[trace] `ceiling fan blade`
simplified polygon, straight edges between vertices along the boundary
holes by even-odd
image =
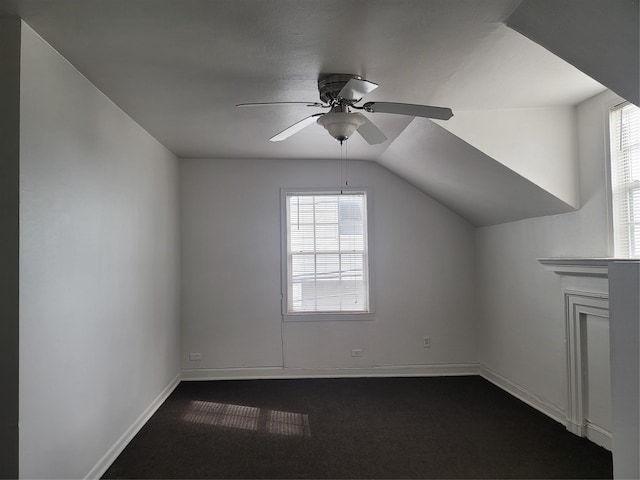
[[[265,106],[269,106],[290,105],[305,105],[309,107],[327,107],[323,104],[318,102],[297,102],[293,101],[293,102],[286,101],[284,102],[273,102],[251,103],[247,103],[237,104],[236,107],[244,107]]]
[[[398,114],[443,120],[447,120],[451,118],[453,114],[450,108],[438,107],[421,105],[385,102],[368,102],[362,106],[365,111],[373,113],[387,113]]]
[[[270,141],[275,142],[283,141],[316,121],[316,117],[324,115],[323,113],[318,113],[305,118],[292,125],[269,139]]]
[[[382,143],[388,139],[379,128],[364,115],[362,115],[365,121],[356,131],[363,137],[368,144],[373,145]]]
[[[359,100],[369,93],[378,88],[378,84],[369,81],[352,78],[346,83],[337,96],[347,100]]]

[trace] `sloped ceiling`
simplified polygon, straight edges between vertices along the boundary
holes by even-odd
[[[427,192],[434,198],[468,220],[477,227],[502,223],[520,219],[573,211],[573,207],[485,154],[428,119],[415,119],[411,124],[380,158],[380,163],[397,174],[407,179],[416,187]]]
[[[603,90],[603,86],[537,44],[506,28],[502,22],[521,4],[520,0],[98,0],[0,0],[0,13],[20,16],[35,30],[119,106],[180,158],[337,158],[340,146],[319,125],[313,125],[283,143],[271,143],[268,138],[291,124],[319,110],[302,106],[237,109],[236,103],[267,101],[318,101],[317,80],[320,73],[357,73],[381,86],[366,99],[449,106],[456,112],[522,108],[569,107]],[[548,190],[525,179],[488,155],[432,122],[393,115],[379,114],[369,117],[387,134],[388,142],[372,147],[356,135],[349,140],[349,158],[379,161],[476,224],[488,224],[564,211],[570,207]],[[493,183],[469,184],[471,176],[460,174],[460,162],[442,160],[465,150],[464,163],[472,169],[499,171],[500,189]],[[515,200],[522,188],[538,192],[524,209]],[[440,164],[439,174],[431,171],[429,181],[422,181],[425,165]],[[446,183],[451,194],[443,195],[436,185]],[[413,145],[428,141],[427,148],[416,150]],[[393,155],[406,167],[394,167]],[[490,202],[482,200],[499,192]]]

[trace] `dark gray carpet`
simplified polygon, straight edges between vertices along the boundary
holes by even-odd
[[[142,429],[105,474],[103,478],[612,478],[612,458],[610,452],[570,433],[561,425],[479,377],[255,380],[204,382],[183,382]]]

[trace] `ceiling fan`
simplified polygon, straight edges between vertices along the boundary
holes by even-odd
[[[269,139],[274,142],[283,141],[311,124],[315,121],[322,126],[337,140],[342,144],[346,140],[356,131],[371,145],[379,144],[388,139],[365,115],[351,110],[362,110],[368,113],[388,113],[444,120],[451,118],[453,114],[450,108],[400,103],[384,102],[368,102],[357,106],[364,96],[376,89],[378,85],[353,74],[324,74],[319,77],[318,84],[319,93],[321,102],[289,102],[243,103],[235,106],[242,107],[286,105],[294,105],[299,104],[317,108],[330,108],[329,112],[323,113],[316,113],[297,122]]]

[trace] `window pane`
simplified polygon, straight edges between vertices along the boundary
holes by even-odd
[[[342,251],[362,251],[364,247],[364,210],[363,197],[354,197],[348,198],[340,198],[340,210],[339,214],[340,218],[340,243]]]
[[[314,221],[314,204],[312,196],[301,196],[301,197],[290,198],[290,206],[289,210],[290,216],[290,225],[312,225]]]
[[[350,196],[338,197],[339,203],[339,213],[340,223],[347,224],[357,222],[362,222],[364,215],[363,216],[364,206],[364,196]]]
[[[336,197],[326,196],[315,197],[316,201],[315,206],[316,224],[326,223],[330,223],[334,224],[338,223],[338,203]]]
[[[294,310],[301,311],[303,303],[302,300],[302,283],[295,283],[291,285],[292,289],[291,300]]]
[[[338,234],[338,224],[321,224],[316,226],[315,239],[316,237],[316,251],[338,251],[339,247]]]
[[[340,261],[340,254],[319,254],[316,258],[317,264],[316,266],[318,277],[327,280],[339,279],[340,275],[339,267]]]
[[[341,251],[360,252],[364,250],[364,237],[362,234],[358,235],[344,234],[340,234],[340,247]],[[362,229],[363,225],[358,228]]]
[[[293,254],[291,262],[291,273],[293,283],[316,278],[315,277],[315,255],[307,255]]]
[[[290,246],[291,252],[314,252],[315,248],[314,239],[314,225],[292,225],[290,229]]]

